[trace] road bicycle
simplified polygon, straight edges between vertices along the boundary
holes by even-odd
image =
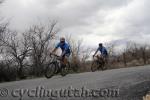
[[[106,70],[108,68],[104,65],[106,65],[106,62],[103,57],[95,56],[94,58],[93,56],[93,61],[91,67],[91,71],[94,72],[101,69],[102,70]]]
[[[63,77],[64,76],[68,74],[71,67],[70,68],[70,64],[68,61],[66,65],[62,64],[62,60],[59,58],[61,57],[54,54],[52,54],[50,55],[51,59],[50,63],[46,64],[45,75],[46,78],[50,78],[55,75],[60,73]]]

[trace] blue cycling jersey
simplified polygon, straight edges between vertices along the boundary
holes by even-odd
[[[59,48],[60,47],[63,53],[65,50],[65,54],[70,54],[71,52],[69,44],[65,43],[58,43],[56,46],[56,48]]]
[[[103,56],[107,56],[108,54],[108,53],[105,47],[100,47],[99,46],[98,51],[100,51]]]

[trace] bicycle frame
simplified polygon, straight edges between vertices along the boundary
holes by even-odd
[[[51,55],[51,61],[49,62],[54,62],[61,61],[57,58],[59,57],[54,56],[53,58]]]
[[[104,62],[104,58],[100,56],[96,56],[92,58],[94,59],[92,60],[97,61],[101,63]]]
[[[61,65],[61,60],[60,60],[58,55],[52,54],[50,56],[51,58],[50,63],[54,63],[58,69],[59,68],[61,67],[60,63]]]
[[[100,67],[103,71],[104,70],[105,62],[103,58],[104,57],[94,56],[93,58],[93,62],[91,68],[92,71],[95,71],[95,69],[93,70],[94,67],[93,66],[94,63],[96,63],[97,67],[96,71],[97,69],[98,71]]]
[[[60,64],[64,63],[63,62],[60,58],[59,60],[60,56],[53,54],[52,54],[49,56],[53,59],[49,62],[56,62]],[[53,56],[53,57],[52,58],[52,56]]]

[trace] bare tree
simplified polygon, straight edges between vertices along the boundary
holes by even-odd
[[[125,63],[130,62],[134,60],[135,60],[139,63],[142,64],[141,60],[143,60],[143,61],[145,65],[148,59],[148,52],[147,51],[149,50],[145,49],[149,46],[145,44],[146,45],[142,44],[138,44],[134,42],[128,42],[127,45],[126,49],[123,56],[124,58],[124,62],[127,62]]]
[[[123,60],[124,66],[127,66],[127,62],[126,53],[124,51],[123,56]]]
[[[148,60],[146,48],[149,47],[145,44],[146,45],[142,45],[140,49],[142,56],[142,58],[145,65],[147,61]]]
[[[27,34],[28,34],[28,37],[30,38],[28,38],[30,42],[30,47],[32,50],[31,55],[31,59],[33,66],[31,67],[33,67],[32,71],[33,69],[33,74],[37,76],[43,75],[42,74],[44,70],[43,65],[45,62],[48,56],[50,51],[49,52],[51,40],[53,40],[54,39],[56,34],[59,30],[56,26],[57,26],[57,22],[53,22],[50,24],[51,25],[47,27],[42,25],[40,27],[39,25],[35,25],[32,27],[30,29]]]
[[[18,67],[17,68],[18,75],[20,78],[23,77],[24,73],[23,75],[24,62],[30,49],[29,47],[29,43],[26,36],[24,35],[23,34],[23,39],[19,40],[18,37],[17,32],[13,32],[8,29],[1,37],[3,37],[0,40],[2,44],[1,44],[4,50],[3,50],[6,55],[9,56],[8,58],[14,61],[14,65],[15,63]]]
[[[8,24],[0,24],[0,39],[1,41],[3,39],[5,34],[7,30]],[[2,46],[2,42],[0,41],[0,48]]]
[[[87,48],[87,47],[83,45],[83,39],[77,39],[79,40],[74,39],[71,35],[67,35],[66,38],[66,39],[69,44],[71,48],[71,54],[72,52],[71,59],[72,69],[73,67],[76,72],[78,70],[81,65],[83,70],[84,68],[84,71],[86,66],[87,68],[86,63],[87,59],[90,57],[93,50],[91,48]]]
[[[85,46],[86,49],[82,51],[82,56],[81,60],[82,58],[82,63],[84,63],[88,60],[86,59],[89,59],[93,50],[94,49],[89,48],[91,47],[86,48]]]
[[[80,61],[80,59],[82,44],[83,40],[82,39],[76,40],[73,39],[71,35],[67,35],[69,36],[66,36],[66,39],[69,44],[71,49],[71,53],[72,55],[71,56],[72,60],[71,60],[73,65],[76,67],[77,67]]]
[[[112,43],[108,43],[110,44],[106,44],[106,46],[108,49],[108,55],[111,56],[115,55],[116,54],[115,51],[116,44]]]

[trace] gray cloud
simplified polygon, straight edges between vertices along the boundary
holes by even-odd
[[[139,0],[134,0],[132,3],[122,10],[123,12],[124,10],[124,12],[121,17],[122,18],[119,24],[123,27],[122,28],[116,27],[119,29],[116,32],[123,34],[120,36],[124,37],[129,40],[133,40],[138,42],[139,41],[143,41],[141,42],[146,41],[144,42],[148,41],[147,38],[148,36],[149,38],[150,31],[149,26],[150,28],[150,13],[149,15],[148,10],[150,5],[150,1],[149,0],[137,1]]]
[[[134,41],[143,42],[147,41],[150,37],[149,33],[150,31],[149,26],[150,28],[150,15],[148,12],[150,4],[150,0],[108,0],[110,1],[102,0],[6,0],[6,2],[2,5],[1,9],[2,15],[8,18],[12,18],[11,23],[11,28],[19,30],[23,30],[27,28],[31,25],[35,23],[41,22],[45,22],[46,23],[48,19],[53,19],[58,20],[59,23],[62,29],[61,33],[69,33],[76,37],[77,38],[84,38],[86,44],[93,46],[93,45],[97,45],[98,42],[107,42],[120,40],[123,41],[128,41],[132,40]]]
[[[14,20],[17,21],[17,19],[22,21],[25,20],[32,20],[36,18],[40,18],[42,19],[50,17],[51,18],[57,19],[61,21],[62,21],[63,26],[71,27],[72,26],[77,25],[86,24],[86,21],[83,20],[91,16],[95,16],[97,11],[98,11],[101,9],[111,9],[112,7],[116,7],[127,4],[127,0],[117,0],[117,3],[116,0],[111,0],[108,2],[104,0],[54,0],[56,1],[52,0],[7,0],[5,4],[3,9],[5,10],[4,13],[5,14],[10,17],[14,17]]]

